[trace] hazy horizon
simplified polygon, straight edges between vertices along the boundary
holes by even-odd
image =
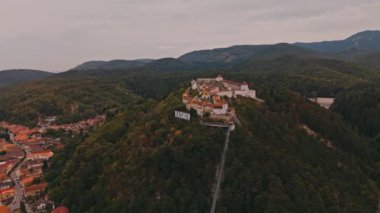
[[[162,0],[130,1],[116,0],[99,1],[101,0],[61,1],[55,0],[25,1],[5,0],[0,9],[0,21],[2,28],[0,35],[0,70],[22,68],[33,69],[57,72],[66,70],[86,61],[98,60],[176,57],[194,50],[215,48],[243,44],[264,44],[323,41],[328,40],[340,40],[360,31],[380,29],[380,2],[374,0],[354,1],[334,0],[329,2],[292,0],[288,1],[270,0],[266,1],[238,0],[234,1],[222,0]]]

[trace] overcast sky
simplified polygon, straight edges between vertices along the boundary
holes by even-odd
[[[1,0],[0,13],[0,69],[21,68],[28,68],[52,71],[62,71],[89,60],[98,60],[177,57],[182,54],[194,50],[228,46],[238,44],[260,44],[301,41],[315,41],[337,39],[343,39],[356,32],[368,29],[380,29],[380,0],[331,0],[327,1],[315,0]]]

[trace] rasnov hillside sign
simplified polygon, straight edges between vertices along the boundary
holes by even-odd
[[[175,111],[175,117],[177,118],[186,120],[190,121],[190,114],[188,113],[183,112],[179,111]]]

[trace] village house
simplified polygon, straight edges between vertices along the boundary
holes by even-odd
[[[77,134],[81,132],[82,131],[89,129],[90,127],[95,128],[104,122],[106,117],[103,115],[99,115],[95,117],[87,120],[80,121],[76,123],[68,124],[56,125],[58,124],[51,125],[46,127],[46,129],[58,130],[62,130],[66,132],[72,132]]]
[[[29,169],[23,165],[21,169],[17,171],[17,173],[21,180],[28,177],[32,177],[32,179],[39,177],[42,175],[42,168],[40,167]],[[25,181],[27,182],[28,180],[26,179]]]
[[[29,154],[28,152],[27,159],[31,160],[42,159],[47,159],[51,158],[54,154],[51,150],[45,149],[47,150],[32,150]]]
[[[12,181],[3,181],[5,182],[1,182],[0,185],[0,190],[1,190],[5,189],[10,188],[14,185]]]
[[[26,165],[28,169],[38,168],[43,166],[44,160],[40,159],[35,159],[37,160],[31,160],[26,162],[25,165]]]
[[[30,196],[34,196],[39,194],[45,190],[47,186],[47,183],[39,183],[41,184],[36,184],[29,186],[25,188],[25,195],[26,197]]]
[[[34,204],[33,202],[32,209],[36,212],[47,212],[47,208],[49,204],[51,209],[52,208],[54,207],[54,202],[50,201],[47,196],[42,197],[44,198],[38,199]]]
[[[15,195],[15,191],[14,187],[10,187],[12,188],[8,188],[0,190],[0,200],[3,201],[8,199],[14,196]]]
[[[23,177],[21,180],[21,182],[23,186],[27,186],[31,184],[34,180],[40,178],[40,176],[38,173],[37,175],[27,176]]]
[[[7,179],[7,175],[8,173],[18,161],[16,160],[6,160],[8,161],[4,161],[0,162],[0,181],[5,181],[3,180]]]
[[[58,207],[54,209],[51,213],[69,213],[68,207],[67,209],[65,206],[58,206]]]
[[[4,205],[1,205],[0,203],[0,213],[10,213],[10,211],[8,207]]]

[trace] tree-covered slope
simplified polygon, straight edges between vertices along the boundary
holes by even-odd
[[[0,90],[0,120],[6,120],[17,123],[24,123],[30,125],[35,125],[40,117],[49,116],[53,115],[58,116],[58,121],[63,123],[70,122],[75,122],[82,119],[92,117],[98,114],[104,114],[110,109],[123,107],[126,104],[137,100],[138,96],[126,88],[123,82],[109,79],[105,79],[86,77],[80,78],[57,78],[40,81],[29,82]]]
[[[208,68],[195,68],[187,63],[174,59],[163,59],[152,62],[144,67],[126,70],[104,70],[70,71],[56,75],[48,79],[36,82],[24,83],[0,90],[0,119],[4,119],[29,124],[34,124],[39,116],[50,115],[58,115],[61,122],[69,122],[104,112],[110,108],[119,107],[124,104],[124,98],[136,94],[145,98],[153,98],[159,100],[167,96],[170,92],[179,88],[182,83],[201,77],[212,77],[222,73],[227,79],[242,81],[249,81],[251,87],[258,87],[258,92],[274,87],[284,87],[299,92],[305,96],[334,96],[340,92],[364,82],[371,81],[380,75],[377,71],[355,64],[329,59],[298,57],[294,56],[283,56],[265,60],[250,59],[233,66],[222,69]]]
[[[53,158],[47,178],[49,182],[49,196],[58,203],[62,203],[70,208],[71,212],[205,212],[209,209],[211,193],[210,189],[213,182],[215,167],[218,162],[224,138],[224,130],[200,126],[196,120],[189,122],[175,119],[173,110],[182,105],[179,98],[181,93],[177,92],[156,106],[154,102],[133,106],[107,123],[79,144],[73,153],[65,151]],[[64,162],[64,166],[58,166]]]
[[[13,122],[31,125],[35,125],[39,117],[54,115],[58,116],[58,121],[63,123],[76,121],[80,119],[87,118],[99,113],[105,113],[108,109],[120,108],[131,101],[135,101],[138,97],[161,99],[180,86],[183,82],[188,81],[197,76],[207,75],[207,73],[193,72],[180,70],[178,71],[170,70],[172,66],[171,60],[163,60],[163,63],[157,62],[146,69],[128,70],[112,70],[107,71],[103,70],[79,71],[70,71],[56,75],[48,79],[32,82],[28,82],[6,88],[0,89],[0,120],[7,120]]]
[[[371,143],[363,139],[336,115],[313,104],[298,95],[277,90],[265,94],[266,103],[261,105],[252,100],[240,99],[232,102],[237,108],[239,118],[243,124],[232,134],[221,198],[217,208],[217,212],[265,212],[276,210],[283,212],[302,212],[306,211],[325,212],[373,212],[377,204],[377,187],[371,179],[375,172],[373,165],[374,151],[370,151]],[[173,118],[173,111],[181,107],[181,90],[173,93],[160,102],[150,101],[129,107],[116,117],[108,118],[108,122],[77,144],[76,148],[68,146],[64,151],[53,158],[47,178],[49,182],[49,196],[57,202],[69,207],[72,212],[208,212],[211,204],[211,192],[217,163],[219,162],[226,130],[201,126],[196,120],[189,122]],[[304,125],[315,132],[315,136],[304,129]]]
[[[306,96],[334,96],[339,92],[357,85],[364,82],[368,82],[375,78],[380,76],[380,72],[366,67],[355,64],[332,59],[308,58],[303,58],[292,56],[284,56],[269,60],[252,60],[239,64],[233,68],[236,72],[236,78],[247,79],[258,84],[265,85],[271,87],[276,87],[280,86],[294,90],[299,92]]]
[[[367,50],[351,49],[353,50],[344,51],[333,54],[331,55],[334,57],[338,58],[338,59],[352,62],[365,65],[369,67],[371,67],[375,69],[380,69],[380,49],[378,50]]]
[[[373,154],[372,150],[373,144],[363,139],[347,125],[336,115],[311,103],[307,103],[303,98],[277,91],[268,96],[266,106],[256,106],[253,101],[247,100],[237,101],[237,108],[238,114],[244,124],[243,128],[239,128],[232,136],[222,191],[221,203],[217,212],[375,212],[377,205],[377,197],[378,189],[371,178],[376,170],[373,161],[379,153]],[[308,130],[303,127],[307,126]]]
[[[342,115],[343,118],[350,122],[353,127],[357,128],[364,136],[377,139],[380,143],[380,85],[377,80],[377,82],[363,85],[353,88],[338,95],[333,105],[332,104],[332,109]]]

